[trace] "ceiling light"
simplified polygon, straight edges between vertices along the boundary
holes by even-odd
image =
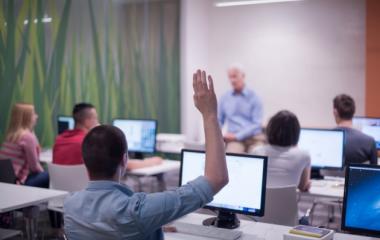
[[[223,7],[238,6],[247,5],[260,4],[275,3],[286,2],[303,1],[301,0],[249,0],[246,1],[224,1],[215,3],[215,6],[218,7]]]

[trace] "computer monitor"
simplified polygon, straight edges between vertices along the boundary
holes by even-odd
[[[376,142],[376,146],[379,151],[380,149],[380,118],[362,117],[354,117],[353,119],[353,123],[354,127],[358,129],[364,133],[374,138]]]
[[[64,132],[66,130],[70,130],[74,129],[74,125],[75,125],[74,119],[70,116],[65,116],[61,115],[57,117],[57,124],[58,134],[60,134]]]
[[[239,221],[236,217],[236,213],[257,216],[264,216],[267,167],[267,157],[242,154],[235,154],[227,153],[226,158],[229,175],[229,184],[214,196],[214,200],[205,206],[206,209],[218,210],[218,217],[205,220],[203,224],[232,229],[239,226]],[[205,151],[188,150],[184,149],[182,152],[180,176],[180,185],[183,185],[196,178],[204,174],[205,166]]]
[[[311,157],[311,164],[313,168],[320,169],[342,169],[344,166],[344,156],[345,134],[343,130],[319,129],[304,128],[301,129],[300,138],[298,144],[298,148],[308,151]]]
[[[347,166],[346,171],[345,191],[344,193],[342,219],[342,230],[343,230],[358,234],[375,236],[380,238],[380,167],[361,164],[354,164]]]
[[[142,158],[141,154],[146,153],[154,153],[156,145],[157,122],[156,120],[138,119],[114,119],[112,125],[117,127],[123,131],[128,141],[128,151],[133,154],[135,154],[135,158]]]

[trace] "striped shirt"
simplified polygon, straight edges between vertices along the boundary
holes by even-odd
[[[30,173],[36,173],[44,171],[40,164],[39,159],[40,148],[38,140],[34,133],[30,132],[25,132],[18,141],[14,143],[6,141],[3,143],[0,149],[0,159],[11,159],[12,163],[15,173],[17,179],[20,183],[24,184],[27,178]]]

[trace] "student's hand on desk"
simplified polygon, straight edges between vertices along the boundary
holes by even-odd
[[[153,157],[145,159],[146,163],[150,166],[153,166],[162,164],[163,160],[161,157]]]
[[[197,72],[193,74],[194,102],[196,107],[201,113],[205,117],[217,117],[217,101],[214,89],[212,77],[209,74],[208,79],[208,84],[206,78],[206,71],[197,70]]]
[[[224,136],[224,140],[225,142],[229,142],[236,141],[237,139],[235,135],[236,134],[230,133],[226,133]]]
[[[163,232],[173,233],[178,231],[177,230],[175,226],[167,225],[166,225],[162,227]]]

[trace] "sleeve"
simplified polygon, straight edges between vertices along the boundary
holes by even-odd
[[[38,143],[35,138],[35,136],[31,134],[28,134],[23,137],[22,142],[23,149],[25,154],[25,159],[28,163],[30,171],[33,172],[43,172],[43,169],[39,162],[38,150]]]
[[[371,165],[377,165],[378,163],[377,149],[375,140],[373,140],[370,152],[371,156],[370,154],[369,159]]]
[[[135,194],[131,202],[129,202],[128,211],[132,217],[136,221],[137,225],[142,232],[149,234],[158,229],[162,226],[202,207],[209,202],[212,201],[214,193],[208,181],[205,177],[201,176],[185,185],[173,191],[169,191],[158,193],[147,194],[141,193]]]
[[[239,131],[236,135],[237,140],[241,141],[247,138],[255,135],[261,132],[263,115],[263,107],[261,102],[258,98],[257,95],[253,101],[253,109],[251,114],[251,118],[252,122],[249,126],[246,126],[243,130]]]
[[[223,105],[224,101],[224,97],[223,95],[220,99],[219,103],[218,104],[218,112],[217,110],[218,115],[217,118],[218,116],[218,121],[220,125],[221,129],[222,128],[225,122],[225,114]]]

